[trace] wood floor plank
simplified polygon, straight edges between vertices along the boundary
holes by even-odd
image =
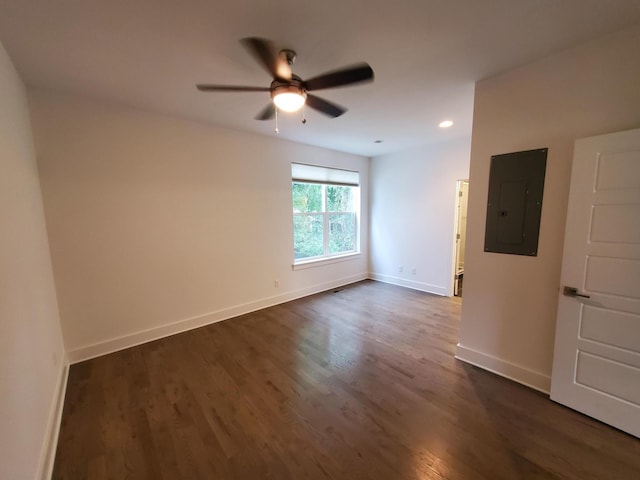
[[[628,480],[640,478],[640,440],[550,401],[548,396],[454,359],[461,300],[437,296],[371,281],[366,281],[301,299],[74,365],[70,371],[53,479],[145,479],[402,480],[597,479]]]

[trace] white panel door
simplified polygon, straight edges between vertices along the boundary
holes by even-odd
[[[560,287],[551,392],[552,399],[640,438],[640,129],[577,140],[575,145]]]

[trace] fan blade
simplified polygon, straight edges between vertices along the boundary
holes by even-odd
[[[335,118],[340,116],[347,111],[347,109],[316,96],[315,95],[307,94],[306,101],[306,105],[317,110],[326,115]]]
[[[198,90],[203,91],[225,91],[248,92],[257,92],[270,91],[270,88],[266,87],[235,86],[229,85],[219,85],[201,84],[196,85]]]
[[[242,44],[267,71],[274,79],[286,80],[290,80],[292,77],[291,69],[285,58],[281,57],[276,50],[272,42],[268,40],[254,37],[241,39]]]
[[[272,102],[268,102],[270,103],[264,107],[255,117],[256,120],[268,120],[274,117],[275,115],[275,106]]]
[[[374,79],[374,73],[371,67],[365,63],[355,65],[320,75],[304,82],[305,90],[311,91],[349,85],[362,82],[371,81]]]

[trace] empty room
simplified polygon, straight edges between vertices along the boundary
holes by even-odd
[[[640,18],[640,0],[437,0],[295,2],[291,0],[227,2],[197,0],[79,1],[0,0],[0,478],[9,480],[90,479],[411,479],[640,479]]]

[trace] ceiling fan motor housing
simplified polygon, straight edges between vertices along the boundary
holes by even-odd
[[[270,86],[271,96],[273,98],[278,95],[284,93],[291,93],[300,95],[306,98],[307,95],[303,85],[302,81],[294,76],[291,80],[283,81],[277,80],[273,80]]]

